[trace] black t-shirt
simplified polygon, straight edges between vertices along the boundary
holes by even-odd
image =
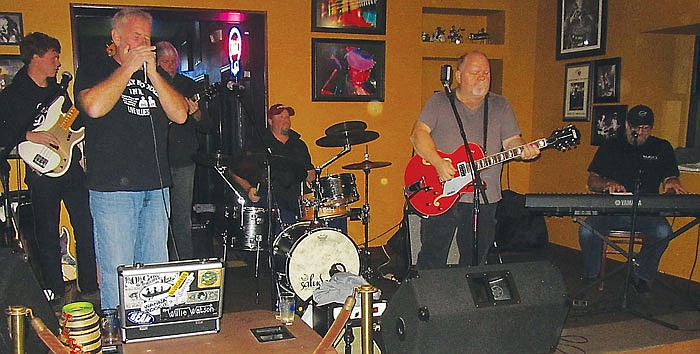
[[[311,162],[311,158],[306,143],[301,140],[299,134],[292,130],[286,143],[283,143],[276,139],[268,129],[264,135],[263,142],[258,141],[249,145],[246,150],[261,153],[265,151],[265,146],[270,146],[273,155],[273,160],[271,166],[273,192],[276,200],[280,208],[290,210],[298,208],[298,201],[301,194],[301,183],[304,178],[298,172],[310,170],[314,168]],[[255,176],[241,176],[254,184],[256,179]],[[282,159],[276,158],[274,156],[283,156],[288,159]],[[264,190],[265,186],[263,182],[260,188]],[[262,176],[258,176],[257,180],[260,181]]]
[[[198,149],[198,143],[196,134],[197,130],[205,132],[209,129],[210,122],[206,108],[206,104],[202,99],[198,102],[201,115],[201,120],[197,121],[189,116],[184,124],[170,124],[168,136],[168,151],[170,167],[179,167],[188,166],[194,164],[193,157],[196,153]],[[197,93],[197,85],[195,81],[179,73],[172,77],[159,66],[158,71],[179,93],[186,97],[191,98]]]
[[[652,136],[647,139],[645,143],[636,148],[628,143],[625,136],[621,136],[605,141],[598,149],[587,171],[595,173],[603,177],[614,180],[623,185],[630,192],[634,191],[634,183],[640,171],[642,176],[640,190],[641,194],[658,194],[660,185],[666,177],[680,176],[672,146],[668,141]]]
[[[133,74],[122,94],[113,108],[105,116],[94,119],[86,116],[82,118],[86,128],[85,148],[88,189],[100,191],[138,191],[151,190],[169,186],[171,182],[167,152],[167,140],[168,120],[162,108],[155,89],[150,82],[144,82],[144,72],[139,70]],[[78,93],[82,90],[92,87],[108,78],[120,66],[115,60],[105,56],[99,60],[81,65],[77,71],[74,89],[77,105],[81,110],[81,104]]]

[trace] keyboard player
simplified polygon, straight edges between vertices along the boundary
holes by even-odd
[[[588,168],[589,174],[587,185],[591,191],[601,193],[627,193],[634,192],[635,181],[640,180],[639,194],[658,194],[661,185],[663,193],[676,194],[687,194],[679,179],[679,172],[673,149],[670,143],[666,140],[653,136],[654,114],[650,108],[644,105],[637,105],[629,110],[624,131],[616,137],[606,140],[601,144]],[[651,283],[657,271],[660,260],[668,244],[668,240],[673,231],[665,217],[659,216],[638,216],[635,229],[645,237],[637,267],[633,271],[633,286],[639,294],[649,293]],[[600,270],[602,241],[586,224],[604,236],[611,230],[631,230],[631,216],[603,215],[589,216],[585,223],[579,227],[579,240],[584,260],[584,280],[597,279]]]

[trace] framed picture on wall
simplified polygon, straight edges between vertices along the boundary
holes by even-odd
[[[557,41],[556,58],[557,60],[599,55],[605,54],[607,10],[607,0],[558,0],[557,27]]]
[[[315,38],[312,41],[312,101],[384,101],[385,41],[328,39]]]
[[[626,105],[608,105],[604,106],[594,106],[592,115],[593,115],[591,126],[591,145],[598,146],[602,144],[605,140],[613,138],[624,132],[625,123],[628,106]]]
[[[0,44],[5,45],[16,45],[20,42],[23,37],[23,26],[22,17],[21,13],[4,12],[0,12]]]
[[[583,62],[577,63],[567,64],[565,68],[564,95],[564,104],[563,121],[588,121],[589,117],[590,98],[591,88],[591,70],[592,66],[591,62]]]
[[[620,98],[621,61],[621,58],[617,57],[617,58],[598,60],[594,62],[594,73],[595,71],[594,88],[593,103],[610,103],[619,102]]]
[[[372,0],[368,1],[348,0],[311,0],[312,12],[312,31],[319,32],[335,32],[369,34],[380,34],[382,35],[386,33],[386,0]]]
[[[12,81],[15,75],[23,65],[23,63],[19,55],[0,55],[0,92],[6,88]]]

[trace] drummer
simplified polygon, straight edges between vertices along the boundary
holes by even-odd
[[[312,182],[315,178],[315,172],[307,145],[301,138],[300,134],[291,129],[291,117],[295,115],[295,111],[293,107],[280,104],[275,104],[268,109],[267,116],[268,130],[263,133],[262,140],[255,139],[245,150],[260,157],[269,146],[271,153],[271,172],[273,204],[278,208],[281,221],[288,225],[295,223],[300,215],[299,204],[299,197],[302,193],[301,188],[301,181]],[[265,172],[254,158],[247,162],[244,156],[243,161],[237,161],[237,166],[232,173],[234,181],[245,190],[250,201],[261,206],[266,206],[266,197]]]

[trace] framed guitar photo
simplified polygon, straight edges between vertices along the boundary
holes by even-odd
[[[590,56],[601,55],[605,54],[606,42],[607,0],[558,0],[557,27],[557,42],[556,59],[558,60]]]
[[[564,121],[589,121],[589,111],[590,103],[592,66],[590,62],[577,63],[567,64],[565,70],[564,109],[563,111]]]
[[[311,24],[313,32],[326,32],[347,33],[370,34],[382,35],[386,33],[386,0],[311,0],[311,6],[312,20]]]

